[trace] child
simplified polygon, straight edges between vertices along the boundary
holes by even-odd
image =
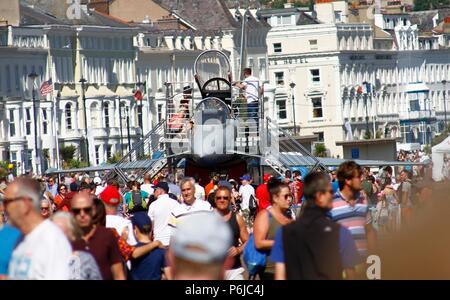
[[[166,279],[170,279],[169,269],[165,261],[165,249],[157,248],[140,258],[131,260],[131,280],[161,280],[162,269]],[[150,236],[152,231],[152,223],[146,212],[136,212],[131,218],[133,229],[137,242],[136,248],[142,246],[151,242]]]

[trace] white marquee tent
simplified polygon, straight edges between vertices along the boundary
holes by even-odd
[[[434,181],[440,181],[444,180],[444,177],[450,175],[449,163],[445,164],[444,160],[446,156],[450,159],[450,135],[442,142],[436,146],[432,147],[432,155],[433,167],[432,176]]]

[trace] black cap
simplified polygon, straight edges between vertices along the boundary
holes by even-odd
[[[167,194],[169,191],[169,187],[167,182],[158,182],[158,183],[155,187],[155,189],[159,188],[163,189]]]

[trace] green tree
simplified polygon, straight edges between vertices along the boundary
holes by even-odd
[[[316,143],[314,149],[314,155],[317,157],[327,157],[327,149],[323,143]]]
[[[120,152],[115,152],[117,153],[114,153],[112,157],[110,157],[107,161],[108,164],[114,164],[118,163],[121,159],[122,157]]]
[[[450,1],[448,0],[414,0],[414,10],[416,11],[433,10],[431,9],[441,8],[446,6],[450,4]]]
[[[65,163],[69,163],[69,161],[73,160],[75,155],[76,147],[72,145],[68,145],[70,146],[64,146],[60,147],[60,154],[62,158]]]

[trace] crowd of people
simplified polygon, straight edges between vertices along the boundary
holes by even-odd
[[[282,177],[265,174],[260,186],[254,186],[252,177],[246,173],[236,180],[221,174],[212,174],[209,182],[203,186],[198,176],[177,179],[172,173],[154,179],[146,175],[141,183],[132,177],[124,187],[113,179],[105,183],[98,177],[92,178],[76,174],[63,178],[50,177],[40,181],[27,176],[5,179],[0,189],[0,278],[11,279],[167,280],[174,279],[262,279],[353,279],[364,278],[365,257],[376,252],[377,241],[381,232],[392,232],[409,219],[433,192],[426,180],[416,184],[412,179],[412,173],[405,168],[396,179],[391,167],[385,168],[376,175],[352,161],[347,161],[330,173],[313,171],[304,176],[298,171],[289,171]],[[253,262],[251,253],[263,256],[263,262]]]

